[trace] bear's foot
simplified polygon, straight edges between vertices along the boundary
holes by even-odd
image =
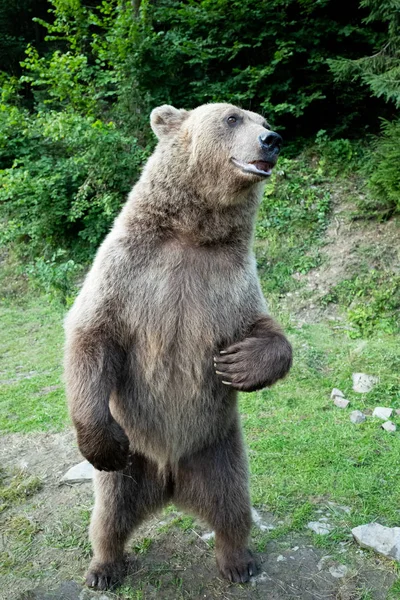
[[[93,559],[89,567],[89,569],[86,575],[85,582],[88,587],[103,591],[115,588],[116,586],[120,585],[125,575],[126,568],[125,561],[109,563],[101,562]]]
[[[258,571],[258,566],[256,561],[252,554],[249,550],[245,549],[244,550],[222,553],[217,556],[217,564],[223,577],[234,583],[243,583],[248,582],[252,575],[256,575]]]

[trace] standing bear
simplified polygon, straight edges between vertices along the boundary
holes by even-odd
[[[100,248],[80,293],[65,322],[67,340],[65,366],[68,399],[80,451],[95,468],[95,506],[90,527],[94,555],[86,577],[87,585],[103,590],[115,585],[123,577],[124,549],[129,536],[142,520],[170,501],[204,519],[215,532],[216,560],[222,575],[233,582],[246,582],[256,571],[256,563],[247,546],[251,522],[247,461],[242,439],[236,391],[249,392],[272,385],[290,370],[293,350],[278,324],[269,316],[259,284],[252,247],[254,225],[265,182],[277,160],[282,138],[270,129],[263,116],[226,104],[208,104],[186,112],[165,104],[151,113],[151,126],[159,140],[127,202]]]

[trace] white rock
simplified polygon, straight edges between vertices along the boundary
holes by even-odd
[[[296,546],[292,548],[293,553],[294,552],[299,550],[299,546]]]
[[[331,566],[329,569],[329,573],[335,578],[341,578],[345,577],[348,571],[348,568],[344,565],[340,565],[336,566]]]
[[[341,397],[335,397],[334,400],[335,407],[336,406],[340,408],[348,408],[346,407],[350,404],[349,400],[346,399]]]
[[[208,541],[214,538],[215,536],[215,532],[209,532],[207,533],[203,533],[205,534],[201,535],[201,539],[205,540],[203,541]]]
[[[287,560],[283,555],[279,555],[277,558],[277,562],[283,562]]]
[[[361,547],[373,550],[378,553],[389,558],[394,559],[400,562],[400,527],[395,527],[391,528],[383,526],[378,523],[371,523],[359,526],[352,529],[353,536]]]
[[[392,421],[388,421],[381,425],[381,427],[388,432],[392,432],[396,431],[396,426]]]
[[[379,378],[374,376],[369,375],[362,373],[353,373],[352,377],[353,383],[353,391],[360,393],[367,393],[379,382]]]
[[[68,483],[76,483],[93,479],[94,468],[89,462],[85,460],[69,469],[66,474],[62,477],[61,481]]]
[[[331,394],[331,399],[334,399],[336,397],[344,397],[344,395],[342,391],[336,388],[333,388]]]
[[[264,522],[261,516],[258,512],[253,506],[251,510],[251,511],[254,524],[262,531],[269,531],[275,529],[275,527],[273,524],[269,524]]]
[[[396,415],[400,415],[400,409],[396,409],[395,411]]]
[[[373,412],[372,416],[375,417],[382,418],[380,419],[386,420],[390,418],[393,412],[393,409],[385,407],[376,407]]]
[[[355,424],[359,424],[365,421],[366,420],[366,416],[360,411],[359,410],[355,410],[350,414],[350,418],[351,422]]]
[[[328,523],[322,523],[318,521],[314,521],[316,522],[308,522],[307,527],[316,533],[320,535],[326,535],[330,533],[333,528],[333,526]]]

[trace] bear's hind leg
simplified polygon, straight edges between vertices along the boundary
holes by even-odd
[[[94,553],[86,578],[86,585],[101,590],[106,590],[120,583],[124,575],[125,567],[124,556],[125,544],[135,528],[147,516],[165,504],[171,496],[171,491],[163,478],[158,472],[157,466],[141,455],[133,454],[130,458],[131,464],[122,471],[112,472],[95,472],[95,505],[90,526],[90,537]]]
[[[257,570],[257,564],[247,546],[252,520],[248,484],[248,469],[239,426],[235,423],[231,430],[224,439],[180,462],[176,476],[173,500],[176,504],[198,515],[209,523],[216,535],[216,559],[221,574],[232,582],[245,583]]]

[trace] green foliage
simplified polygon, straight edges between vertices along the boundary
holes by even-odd
[[[149,134],[143,135],[143,117],[135,110],[134,91],[124,69],[126,57],[130,50],[127,33],[131,20],[116,0],[106,1],[87,9],[79,0],[53,0],[50,10],[50,21],[36,20],[48,31],[47,41],[50,51],[42,54],[32,45],[28,45],[20,79],[1,77],[0,132],[0,246],[11,248],[28,264],[26,272],[42,286],[67,302],[73,288],[73,279],[82,264],[89,261],[110,227],[149,152]],[[28,88],[34,99],[34,107],[28,111],[23,92]]]
[[[125,135],[112,121],[106,123],[93,117],[84,117],[72,111],[40,111],[32,115],[14,106],[2,104],[0,108],[1,129],[0,144],[0,159],[4,167],[0,172],[0,201],[3,207],[0,225],[0,241],[2,245],[17,244],[21,256],[32,259],[59,264],[61,255],[67,257],[66,250],[79,261],[89,259],[109,228],[134,180],[145,157],[145,153],[134,137]],[[11,162],[13,153],[19,156]]]
[[[373,95],[377,97],[383,97],[387,101],[392,101],[400,109],[400,6],[398,0],[362,0],[360,6],[368,10],[368,15],[363,19],[366,25],[377,21],[386,28],[386,35],[379,48],[374,54],[355,59],[344,58],[335,60],[327,60],[334,74],[337,81],[341,81],[350,79],[353,83],[359,80],[370,88]]]
[[[283,294],[293,289],[296,285],[295,273],[306,273],[312,268],[318,265],[320,260],[319,251],[320,237],[326,227],[330,208],[330,195],[319,174],[303,156],[297,159],[280,159],[277,168],[266,187],[264,198],[259,213],[259,217],[256,226],[256,253],[259,267],[263,276],[263,288],[267,296],[278,293]]]
[[[28,43],[20,77],[0,76],[2,99],[0,106],[0,245],[13,250],[28,263],[27,273],[68,302],[74,276],[91,257],[111,225],[154,142],[148,123],[148,113],[155,104],[170,102],[188,108],[207,101],[231,101],[262,112],[286,131],[290,141],[300,132],[314,134],[322,125],[343,131],[356,121],[371,122],[377,117],[369,109],[366,87],[350,85],[344,80],[335,87],[326,61],[342,54],[348,60],[358,60],[360,55],[384,43],[381,25],[388,22],[390,40],[395,40],[390,11],[374,6],[368,23],[362,25],[358,1],[352,0],[343,14],[333,0],[312,3],[307,0],[273,0],[268,3],[219,0],[168,0],[127,3],[122,0],[96,0],[88,5],[79,0],[23,0],[34,17],[35,38],[21,36]],[[267,211],[263,209],[257,231],[261,240],[268,233],[276,283],[284,278],[287,284],[293,272],[305,272],[319,262],[316,240],[325,223],[329,203],[326,189],[322,193],[317,180],[338,164],[354,165],[354,146],[345,138],[331,142],[322,131],[317,138],[320,160],[315,178],[288,167],[275,200]],[[280,255],[282,230],[287,236],[285,261],[274,259]],[[11,8],[0,12],[0,27],[10,19]],[[304,246],[295,250],[297,237],[305,225]],[[364,0],[365,7],[373,4],[373,0]]]
[[[346,307],[348,319],[352,327],[349,332],[350,338],[368,337],[377,332],[394,333],[399,331],[400,325],[400,276],[382,271],[371,270],[368,272],[359,274],[350,279],[343,280],[332,289],[324,298],[325,303],[334,302]]]
[[[316,134],[315,145],[315,150],[318,156],[318,173],[335,177],[347,175],[355,170],[359,169],[366,152],[365,149],[358,140],[356,141],[345,138],[340,138],[332,139],[328,134],[326,130],[321,130]]]
[[[353,83],[360,82],[369,87],[372,95],[378,98],[382,98],[400,108],[400,7],[399,0],[362,0],[361,6],[369,11],[363,22],[369,25],[374,22],[380,23],[385,29],[385,36],[373,54],[354,59],[344,58],[328,61],[336,81]],[[374,199],[367,207],[368,212],[386,216],[400,209],[400,153],[399,146],[400,120],[391,123],[384,121],[382,128],[382,137],[374,142],[374,148],[367,163],[367,168],[370,174],[369,185]]]
[[[400,119],[392,122],[385,121],[382,126],[382,136],[378,139],[374,148],[371,152],[366,167],[370,174],[368,183],[372,199],[366,207],[368,211],[376,216],[385,217],[389,216],[394,212],[400,213]]]
[[[298,119],[304,115],[312,116],[313,126],[335,119],[334,127],[339,127],[338,116],[342,115],[347,124],[353,119],[352,110],[359,107],[361,98],[367,99],[361,88],[349,90],[339,85],[334,91],[333,79],[325,61],[341,52],[353,59],[365,47],[371,48],[380,37],[373,29],[361,26],[357,2],[348,2],[345,12],[337,10],[336,2],[325,0],[316,3],[293,0],[286,1],[254,2],[250,0],[209,0],[181,2],[177,0],[163,0],[158,3],[144,2],[136,31],[137,41],[131,60],[135,79],[142,90],[150,94],[155,103],[166,101],[189,107],[209,101],[229,101],[264,112],[275,124],[288,129],[290,137],[299,125]]]

